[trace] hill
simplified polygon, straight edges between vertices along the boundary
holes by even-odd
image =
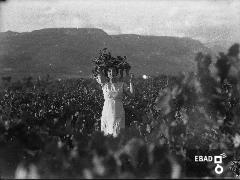
[[[72,77],[89,76],[93,65],[91,59],[97,56],[100,49],[107,47],[115,56],[120,55],[126,55],[130,64],[132,65],[132,71],[136,74],[146,74],[150,75],[165,74],[176,74],[181,71],[190,71],[195,70],[195,63],[193,60],[196,52],[201,51],[210,51],[199,41],[188,38],[158,36],[144,36],[131,34],[113,35],[109,35],[100,29],[90,28],[50,28],[20,33],[9,31],[0,33],[0,63],[1,73],[15,76],[26,75],[40,75],[48,73],[53,76],[60,77]]]

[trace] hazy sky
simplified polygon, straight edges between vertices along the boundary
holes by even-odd
[[[100,28],[109,34],[118,34],[125,33],[147,35],[180,36],[184,36],[198,39],[204,42],[211,41],[221,40],[240,41],[240,0],[9,0],[5,3],[1,3],[0,23],[0,31],[6,31],[8,30],[20,32],[30,31],[38,29],[54,27],[85,27]]]

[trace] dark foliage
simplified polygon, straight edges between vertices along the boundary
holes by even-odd
[[[0,176],[4,178],[92,178],[166,178],[199,177],[233,177],[233,172],[228,168],[232,161],[238,159],[240,151],[239,112],[239,82],[236,76],[236,82],[231,81],[230,71],[233,65],[231,60],[232,56],[221,54],[218,58],[216,65],[218,72],[215,77],[209,70],[209,66],[212,62],[210,56],[201,53],[196,56],[198,69],[197,73],[183,74],[178,77],[161,76],[148,79],[135,78],[136,98],[124,97],[124,106],[126,113],[126,129],[120,133],[119,137],[115,138],[110,135],[104,136],[100,129],[100,120],[103,102],[102,92],[97,88],[98,84],[94,80],[88,79],[53,81],[39,80],[35,82],[31,79],[26,79],[18,83],[18,89],[13,83],[0,91]],[[221,165],[225,168],[223,174],[217,175],[214,171],[215,163],[194,163],[194,155],[218,155],[224,152],[227,156]],[[239,60],[237,54],[233,57]]]

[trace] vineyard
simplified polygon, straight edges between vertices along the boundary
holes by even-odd
[[[196,73],[182,74],[178,77],[165,76],[151,77],[147,79],[136,77],[134,83],[136,94],[134,98],[124,97],[124,107],[126,115],[126,129],[116,138],[109,135],[104,137],[100,129],[100,118],[104,100],[101,89],[94,79],[73,79],[44,81],[46,80],[13,82],[1,88],[0,101],[0,178],[7,178],[178,178],[201,177],[234,177],[234,173],[230,170],[232,161],[239,160],[240,146],[240,124],[239,73],[234,71],[233,59],[238,59],[239,47],[236,43],[229,50],[228,54],[220,53],[215,64],[218,73],[214,75],[210,72],[209,67],[212,62],[209,55],[198,53],[195,59],[198,69]],[[198,155],[207,156],[214,156],[222,153],[227,154],[221,165],[224,170],[222,174],[216,174],[214,169],[217,165],[212,162],[195,162],[193,157]]]

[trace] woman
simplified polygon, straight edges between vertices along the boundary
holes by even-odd
[[[105,101],[104,104],[102,112],[101,123],[101,131],[103,131],[105,135],[110,134],[114,136],[115,137],[119,135],[120,131],[121,130],[125,128],[125,114],[122,101],[123,95],[124,94],[131,96],[135,94],[132,81],[133,75],[130,76],[129,83],[129,88],[126,83],[121,81],[120,80],[117,76],[118,74],[118,69],[115,67],[110,67],[107,71],[107,75],[109,80],[107,80],[102,72],[97,76],[97,82],[101,85],[103,92]]]

